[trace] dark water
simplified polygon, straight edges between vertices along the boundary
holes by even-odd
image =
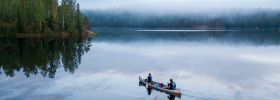
[[[41,100],[45,99],[72,100],[158,100],[227,100],[264,100],[262,99],[276,100],[280,99],[280,46],[280,31],[271,29],[269,30],[215,30],[149,29],[113,28],[92,28],[99,34],[94,37],[60,37],[38,38],[14,38],[0,37],[0,99],[27,100]],[[149,89],[139,83],[138,77],[147,77],[149,72],[153,75],[153,80],[165,83],[171,78],[176,82],[177,88],[181,88],[183,92],[180,97]]]

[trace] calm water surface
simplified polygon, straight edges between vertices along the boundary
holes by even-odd
[[[92,28],[99,34],[94,37],[70,37],[28,38],[13,38],[1,37],[0,42],[0,99],[7,100],[11,99],[16,100],[41,100],[45,99],[70,100],[165,100],[174,99],[171,95],[154,90],[150,90],[140,84],[138,77],[147,77],[149,72],[153,75],[153,80],[165,83],[171,78],[176,82],[178,88],[182,89],[183,93],[180,98],[175,96],[175,100],[261,100],[265,99],[272,100],[276,100],[280,99],[280,31],[276,30],[231,30],[181,31],[185,29],[142,29],[120,28]]]

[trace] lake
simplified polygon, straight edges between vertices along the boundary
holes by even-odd
[[[0,99],[7,100],[76,100],[175,100],[264,100],[262,99],[276,100],[280,100],[280,31],[276,29],[258,29],[260,30],[251,29],[207,30],[151,28],[93,28],[91,29],[99,35],[92,37],[60,37],[28,38],[0,37]],[[183,92],[180,97],[149,89],[139,83],[139,76],[146,78],[149,72],[153,75],[153,80],[166,84],[171,78],[176,82],[177,88],[181,88]]]

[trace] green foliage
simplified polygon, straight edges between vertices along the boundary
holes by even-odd
[[[1,25],[0,26],[0,34],[9,35],[15,35],[16,32],[17,34],[17,27],[16,26],[18,25],[14,24],[9,24],[11,25],[5,25],[7,26]]]
[[[35,5],[35,10],[36,8],[35,13],[35,22],[37,27],[38,25],[37,31],[40,33],[42,30],[42,24],[46,24],[44,23],[45,19],[46,15],[45,17],[46,14],[44,13],[45,9],[44,3],[43,0],[37,0],[36,4]]]
[[[43,23],[42,26],[42,31],[40,32],[44,33],[48,33],[48,29],[47,24]]]
[[[54,24],[53,14],[50,14],[49,20],[48,23],[48,27],[52,29],[54,29],[53,23]]]
[[[89,30],[91,31],[91,24],[88,17],[86,15],[83,20],[83,24],[84,28],[82,29]]]
[[[82,32],[82,19],[83,17],[81,13],[79,4],[77,4],[76,18],[76,26],[79,32]]]
[[[23,33],[24,31],[23,24],[21,20],[19,8],[17,11],[17,18],[16,22],[17,26],[17,32],[19,33]]]
[[[67,8],[66,0],[62,0],[61,3],[60,7],[59,8],[59,17],[61,20],[61,25],[62,23],[61,29],[64,30],[65,29],[65,25],[67,18],[68,9]]]
[[[9,32],[18,33],[45,33],[49,32],[49,29],[55,32],[59,33],[62,31],[67,31],[73,33],[81,32],[83,26],[82,25],[82,19],[79,4],[78,3],[76,7],[76,0],[61,0],[61,5],[58,5],[58,0],[0,0],[0,5],[1,3],[0,10],[0,25],[1,33],[5,33],[5,34]]]
[[[6,35],[8,35],[9,31],[8,33],[8,26],[2,26],[1,24],[0,29],[0,33]]]
[[[4,21],[10,21],[10,20],[12,16],[11,17],[12,14],[11,5],[13,1],[14,0],[0,0],[1,7],[0,5],[1,9],[0,7],[1,11],[1,17],[3,18],[0,18]]]

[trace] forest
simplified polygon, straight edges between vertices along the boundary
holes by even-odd
[[[153,14],[153,12],[147,13],[140,13],[136,11],[132,11],[124,10],[118,11],[109,9],[101,10],[83,10],[82,12],[89,17],[91,23],[93,27],[130,27],[153,28],[280,28],[280,9],[264,8],[238,8],[224,11],[214,11],[216,10],[202,12],[190,11],[186,10],[185,12],[181,13],[173,13],[173,12],[162,14]],[[221,12],[218,14],[211,14]],[[149,12],[147,11],[141,11],[144,12]]]
[[[76,34],[82,32],[91,28],[88,17],[83,15],[81,12],[80,5],[74,0],[18,0],[0,0],[0,35],[8,35],[22,33],[30,34],[53,33],[72,33]]]

